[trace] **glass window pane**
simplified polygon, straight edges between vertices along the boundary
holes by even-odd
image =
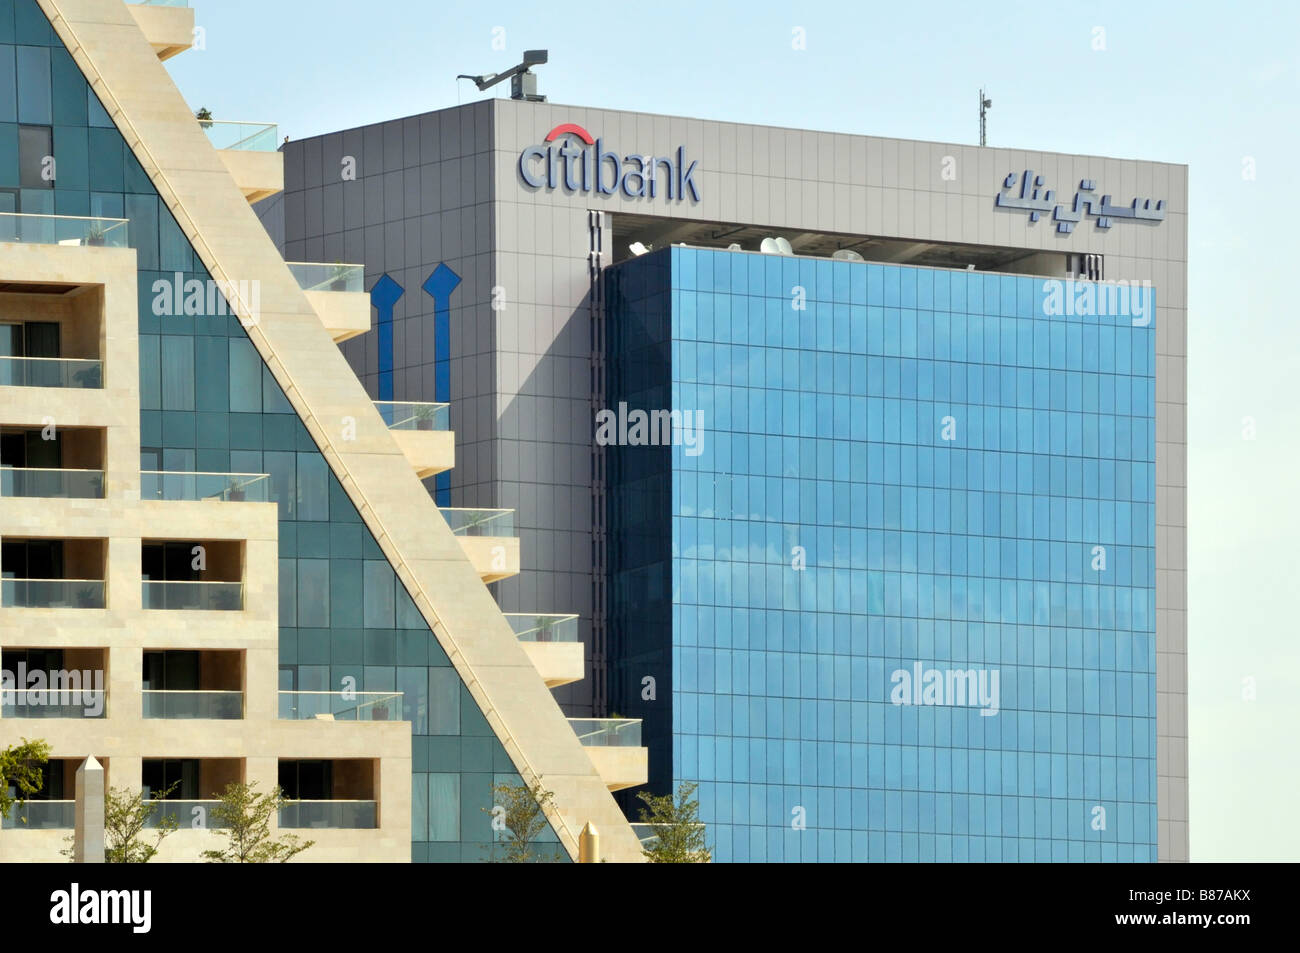
[[[195,410],[194,387],[194,360],[193,337],[167,335],[162,338],[161,358],[162,366],[162,409],[190,411]]]
[[[280,519],[296,519],[296,454],[282,451],[266,451],[264,455],[264,469],[271,477],[272,490],[277,501]]]
[[[262,379],[262,362],[251,342],[244,338],[231,338],[229,342],[230,356],[230,407],[233,412],[260,413],[262,409],[261,383]]]
[[[18,122],[51,125],[52,119],[50,49],[45,47],[18,46],[16,50],[18,97]]]
[[[394,573],[389,563],[383,560],[367,560],[364,564],[364,625],[368,628],[392,628],[394,623]]]
[[[429,668],[429,716],[428,734],[433,735],[454,735],[460,732],[460,680],[457,672],[451,667]]]
[[[403,692],[403,720],[412,722],[412,733],[416,735],[426,734],[428,723],[428,689],[427,668],[422,667],[398,667],[396,675],[397,679],[396,690]]]
[[[327,627],[329,623],[329,561],[322,559],[299,559],[298,564],[298,625],[302,627]]]
[[[297,519],[306,521],[325,521],[329,520],[328,467],[323,457],[316,453],[299,453],[297,462],[298,488],[298,508]]]
[[[137,268],[142,271],[159,270],[158,246],[158,200],[156,195],[128,194],[125,199],[126,209],[126,217],[130,219],[128,238],[130,246],[137,250]],[[96,157],[93,166],[98,166],[99,156],[94,152],[92,140],[92,154]]]
[[[456,841],[460,839],[460,776],[456,774],[429,774],[428,779],[428,812],[429,818],[428,841]]]
[[[279,578],[278,582],[279,598],[278,602],[279,614],[279,624],[283,627],[293,627],[297,625],[297,589],[296,580],[297,572],[296,559],[279,559]]]
[[[15,47],[8,45],[0,45],[0,122],[12,123],[17,121],[17,98],[15,64]]]
[[[161,408],[161,385],[160,340],[158,335],[141,335],[139,339],[141,394],[141,409],[156,410]]]

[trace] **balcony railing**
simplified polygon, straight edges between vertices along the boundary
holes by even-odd
[[[103,609],[105,605],[105,584],[103,580],[49,579],[21,579],[7,578],[0,581],[0,606],[8,608],[62,608]]]
[[[10,468],[0,468],[0,497],[63,499],[102,499],[104,495],[104,472],[99,470]]]
[[[179,501],[272,502],[271,478],[266,474],[198,473],[163,471],[142,471],[141,476],[141,499]]]
[[[53,358],[0,356],[0,386],[69,388],[78,389],[102,389],[102,362],[97,360]]]
[[[288,268],[304,291],[364,292],[364,264],[340,264],[286,262]]]
[[[75,800],[28,800],[20,805],[16,804],[12,807],[8,816],[3,819],[2,829],[56,830],[65,829],[73,829],[75,825]]]
[[[315,691],[280,691],[279,696],[279,718],[283,720],[305,720],[318,719],[348,721],[401,721],[403,716],[403,693],[342,693]]]
[[[149,829],[158,828],[165,818],[174,818],[178,829],[219,829],[229,827],[228,823],[216,817],[212,811],[223,802],[216,800],[178,800],[166,799],[152,801],[159,806],[145,822],[144,826]]]
[[[641,747],[642,719],[617,719],[613,718],[597,719],[570,718],[569,721],[582,744],[591,747]]]
[[[193,691],[144,689],[142,693],[144,719],[190,719],[237,720],[243,718],[243,691]]]
[[[284,828],[352,829],[375,829],[377,820],[377,802],[370,800],[327,800],[323,801],[299,800],[286,805],[279,810],[279,827]]]
[[[91,719],[104,717],[106,694],[103,690],[80,689],[58,690],[0,690],[0,719]]]
[[[511,538],[516,536],[514,521],[514,509],[439,508],[454,535],[480,537]]]
[[[143,581],[143,608],[153,610],[183,610],[240,611],[243,607],[243,585],[238,582],[168,581],[148,581]]]
[[[579,638],[578,615],[518,613],[504,613],[505,616],[520,642],[577,642]]]
[[[222,150],[269,152],[277,151],[279,146],[278,128],[276,124],[231,121],[198,120],[215,149]]]
[[[0,242],[74,246],[101,246],[123,248],[128,246],[128,219],[4,212],[0,214]]]
[[[404,430],[445,431],[449,429],[449,403],[395,402],[375,401],[374,404],[389,430]]]

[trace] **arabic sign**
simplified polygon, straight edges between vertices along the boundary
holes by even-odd
[[[1148,199],[1134,198],[1129,206],[1111,205],[1112,195],[1106,194],[1097,200],[1095,180],[1083,179],[1071,205],[1067,206],[1056,202],[1054,190],[1044,188],[1044,177],[1026,169],[1020,179],[1019,196],[1007,194],[1016,184],[1017,174],[1009,172],[995,201],[996,207],[1029,211],[1030,222],[1037,222],[1041,214],[1050,211],[1060,234],[1069,234],[1086,213],[1096,218],[1096,228],[1107,229],[1116,221],[1129,220],[1159,223],[1165,219],[1165,201]]]

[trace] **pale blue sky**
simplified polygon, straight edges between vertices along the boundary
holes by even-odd
[[[1300,18],[1294,4],[1116,3],[819,3],[806,10],[789,3],[658,2],[653,4],[431,3],[426,0],[193,0],[208,46],[170,61],[170,70],[193,107],[208,106],[218,118],[274,121],[295,138],[428,111],[484,96],[454,75],[508,69],[525,48],[549,48],[551,63],[538,69],[542,91],[555,102],[922,140],[973,142],[977,137],[976,90],[984,84],[992,99],[989,144],[1187,163],[1190,168],[1189,415],[1191,835],[1194,860],[1300,860],[1300,834],[1293,816],[1299,774],[1300,666],[1295,607],[1300,598],[1300,506],[1295,498],[1300,462],[1291,421],[1300,380],[1300,335],[1286,290],[1298,267],[1296,159],[1300,152]],[[1257,679],[1257,701],[1241,699],[1245,677]],[[505,27],[506,51],[492,50],[493,27]],[[793,28],[806,30],[807,50],[792,50]],[[1242,417],[1254,418],[1257,437],[1243,440]],[[1104,28],[1106,50],[1093,50],[1094,27]],[[1243,179],[1243,158],[1253,157],[1257,178]]]

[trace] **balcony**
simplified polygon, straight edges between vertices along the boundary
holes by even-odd
[[[142,605],[145,610],[238,611],[243,610],[243,542],[234,540],[159,540],[143,539],[141,545]],[[206,688],[234,689],[239,684],[155,684],[148,687],[185,689]]]
[[[99,246],[119,248],[128,248],[128,219],[123,219],[6,212],[0,214],[0,242],[69,246]]]
[[[641,719],[584,719],[570,718],[569,721],[609,790],[614,791],[646,783],[648,775],[648,751],[641,746]]]
[[[376,796],[379,777],[379,761],[374,759],[280,759],[278,766],[278,782],[290,804],[281,809],[279,819],[280,828],[307,828],[372,829],[378,826],[379,814]]]
[[[142,471],[141,476],[141,500],[243,502],[272,502],[271,478],[266,474],[200,473],[151,471]]]
[[[50,469],[40,469],[0,467],[0,497],[55,499],[104,499],[104,474],[102,470]]]
[[[283,720],[370,721],[375,722],[401,721],[403,714],[403,693],[339,693],[312,691],[280,691],[279,696],[279,718]]]
[[[146,719],[207,720],[238,720],[243,718],[243,701],[244,695],[242,691],[205,691],[153,690],[147,689],[142,691],[142,717]]]
[[[131,13],[160,60],[166,60],[189,48],[192,43],[195,21],[194,11],[189,8],[188,0],[128,0]]]
[[[528,613],[505,613],[505,617],[515,633],[523,648],[547,686],[552,688],[582,680],[585,676],[585,663],[584,647],[579,640],[578,616]]]
[[[377,802],[372,800],[297,800],[286,805],[279,810],[279,828],[284,829],[377,829]]]
[[[99,389],[103,387],[102,363],[98,360],[0,356],[0,386],[69,388],[78,389]]]
[[[95,719],[104,717],[106,704],[105,679],[108,650],[100,648],[29,648],[6,645],[0,651],[0,719]]]
[[[0,608],[50,609],[105,609],[105,580],[73,579],[30,579],[6,578],[0,581]]]
[[[364,266],[355,264],[332,264],[287,262],[289,269],[335,342],[341,342],[370,331],[370,297],[364,291]]]
[[[51,830],[72,830],[75,825],[75,800],[30,800],[13,806],[8,816],[3,818],[2,829]]]
[[[463,550],[486,584],[519,574],[520,569],[520,545],[515,531],[513,510],[461,508],[439,508],[453,533],[459,537]]]
[[[277,151],[279,147],[278,127],[274,124],[207,120],[198,121],[248,201],[254,203],[282,191],[284,186],[283,155]]]
[[[67,690],[0,690],[0,719],[87,719],[104,718],[106,692],[94,690],[71,689]]]
[[[444,403],[398,402],[375,401],[375,406],[385,424],[420,478],[424,479],[453,468],[455,460],[455,446],[454,437],[449,428],[449,405]]]
[[[143,608],[147,610],[238,611],[243,610],[243,586],[241,582],[162,581],[145,580],[142,584],[142,596]]]

